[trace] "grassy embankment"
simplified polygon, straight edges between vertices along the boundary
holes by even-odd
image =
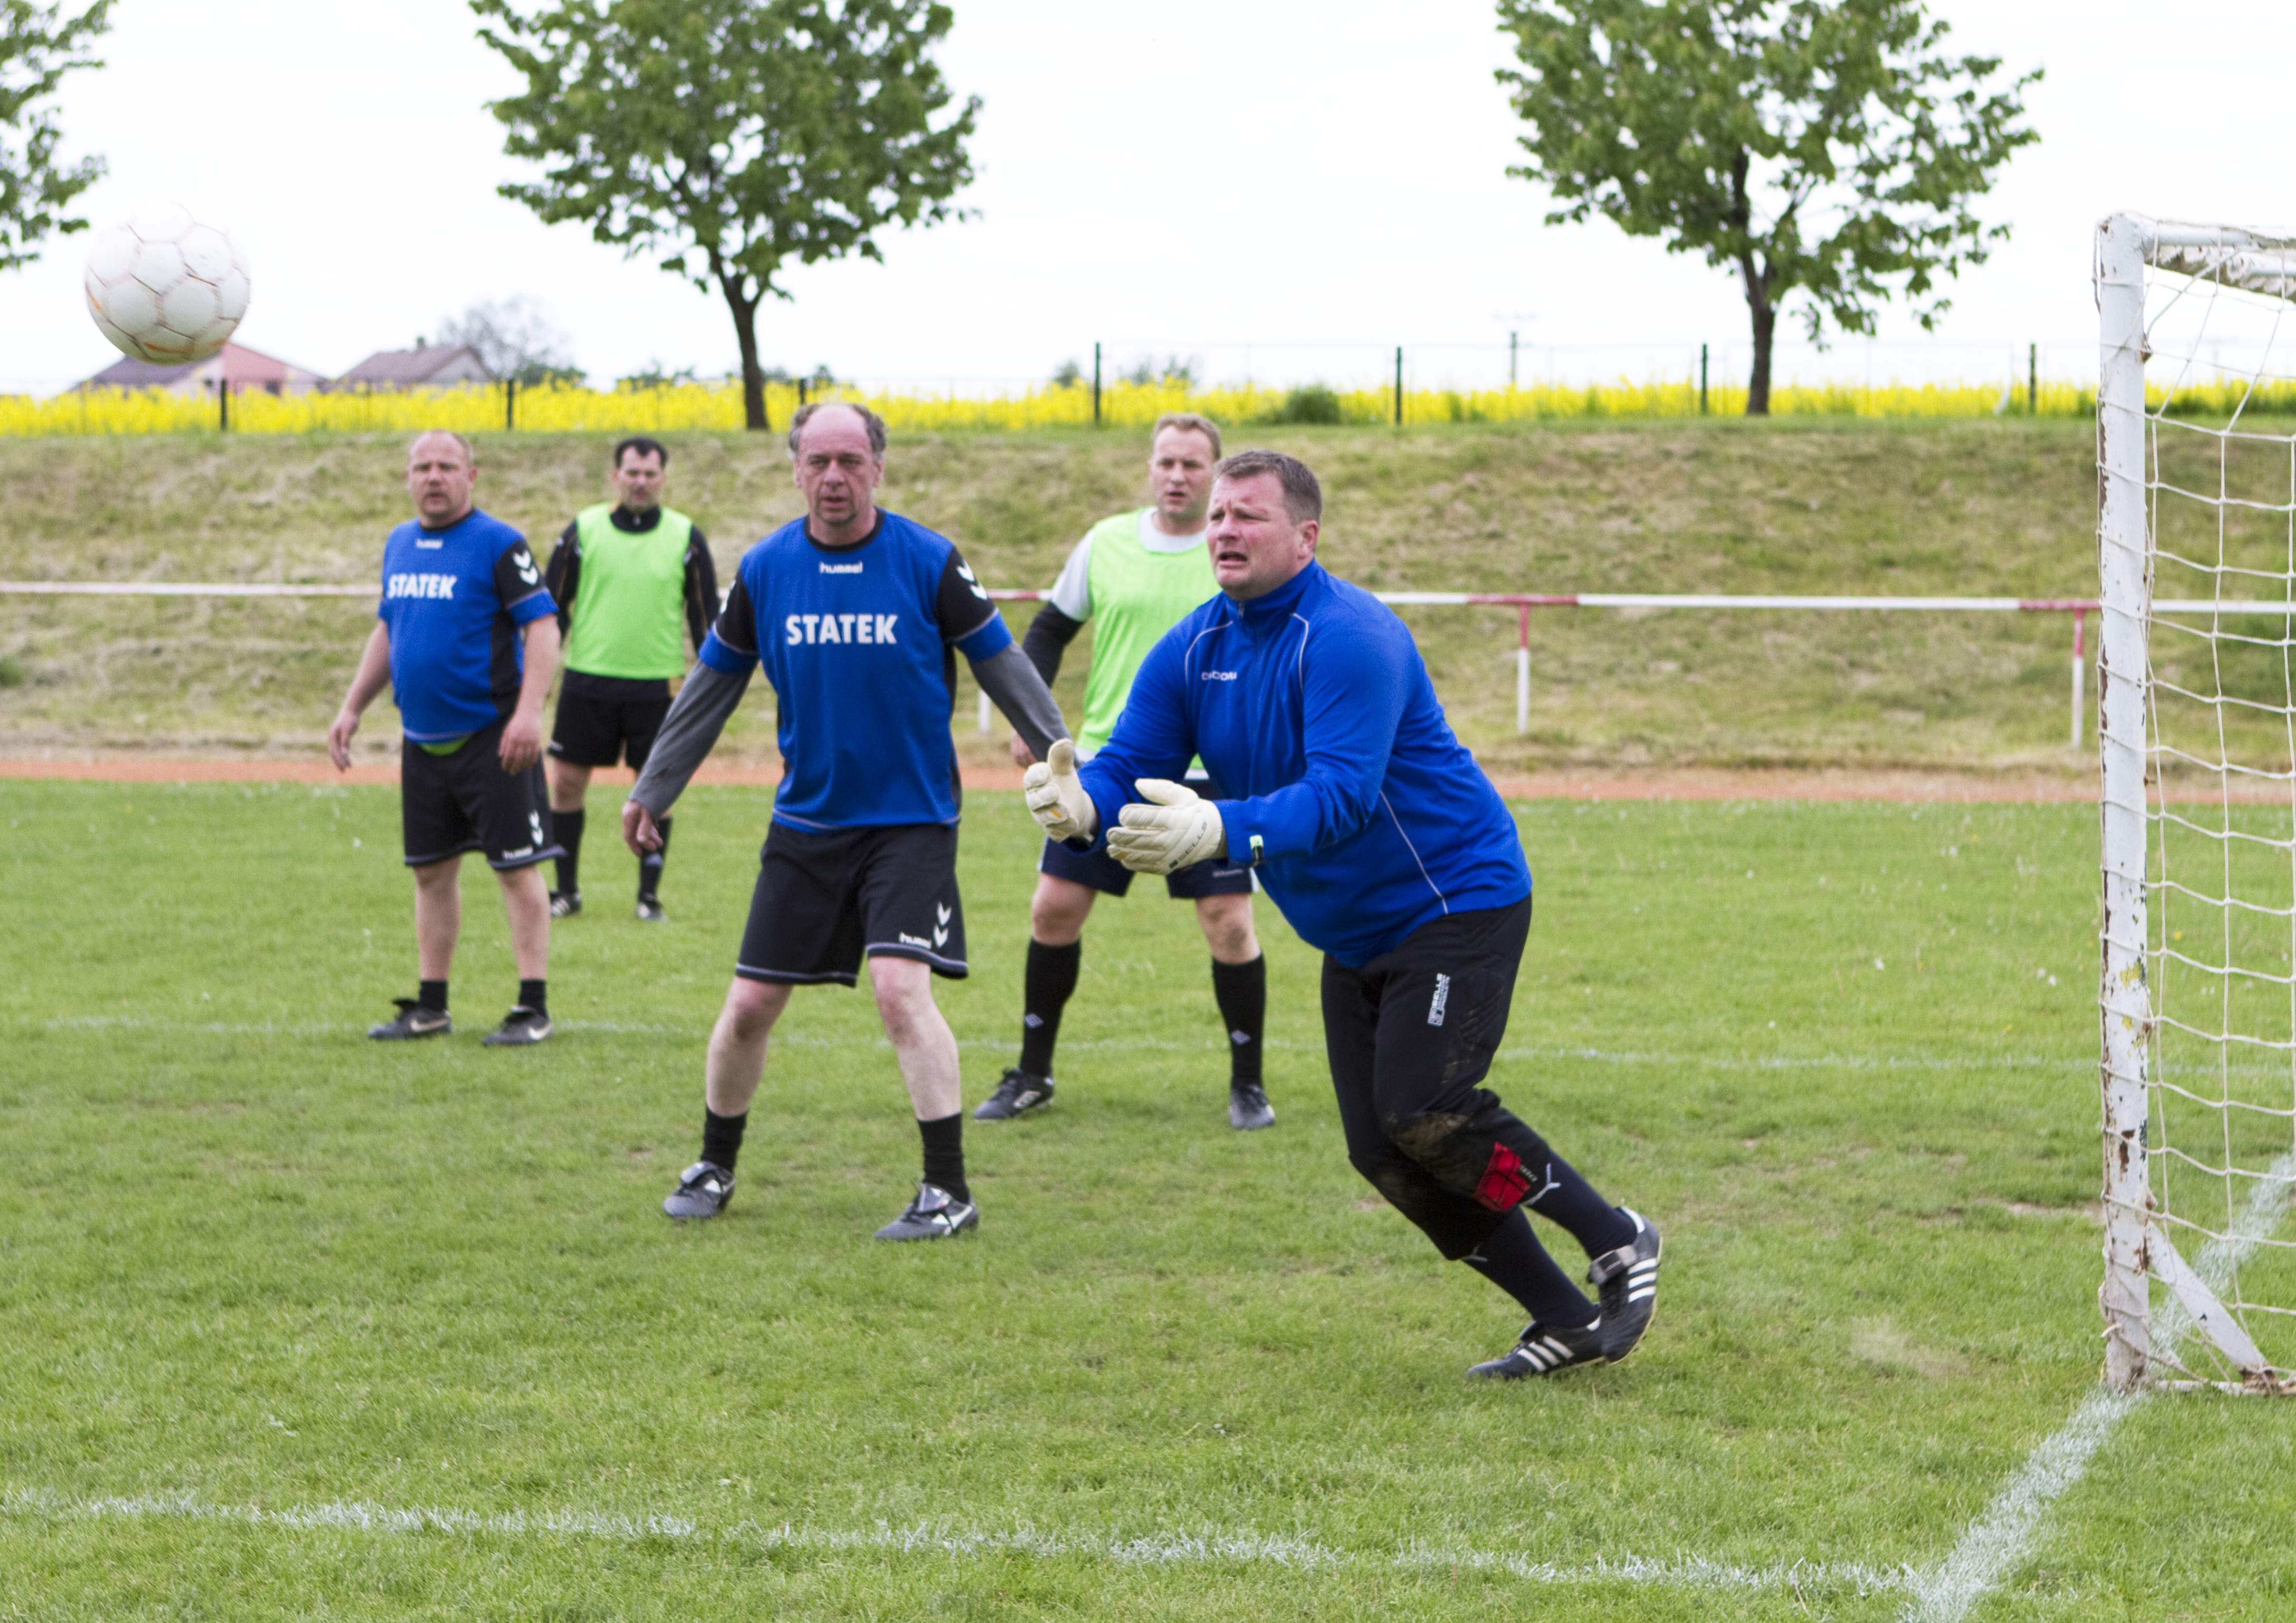
[[[1263,430],[1250,435],[1309,458],[1327,482],[1326,562],[1374,588],[2079,595],[2094,593],[2092,430],[2079,421],[1874,422],[1800,419],[1486,428]],[[1513,616],[1501,609],[1410,611],[1458,729],[1496,770],[1555,765],[1811,764],[2080,769],[2065,742],[2070,627],[2064,617],[1662,612],[1628,625],[1615,611],[1534,614],[1532,734],[1513,729]],[[3,578],[358,581],[372,579],[381,533],[405,513],[395,437],[0,439],[0,475],[17,499],[0,547]],[[0,751],[112,748],[267,753],[314,750],[369,622],[358,602],[0,601]],[[887,503],[954,536],[991,585],[1041,587],[1092,519],[1136,500],[1142,439],[1128,430],[904,438],[890,458]],[[777,437],[673,435],[672,498],[704,524],[726,572],[750,540],[797,511]],[[543,541],[602,490],[606,436],[496,436],[482,443],[484,504]],[[770,694],[759,691],[730,741],[754,757],[770,753]],[[968,681],[957,725],[969,754],[995,758],[973,733]],[[385,714],[362,741],[379,753],[394,734]],[[1084,660],[1071,657],[1061,696],[1073,705]]]

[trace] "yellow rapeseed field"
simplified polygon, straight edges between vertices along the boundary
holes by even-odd
[[[469,433],[515,429],[535,432],[733,430],[743,424],[740,386],[721,382],[607,390],[555,386],[521,389],[510,403],[502,386],[276,396],[253,391],[231,399],[230,430],[247,433],[405,432],[438,426]],[[1619,381],[1579,386],[1546,384],[1485,390],[1406,389],[1403,418],[1410,424],[1675,418],[1699,414],[1698,389],[1692,383]],[[1113,382],[1102,391],[1102,421],[1115,426],[1145,426],[1165,411],[1196,410],[1228,424],[1327,420],[1367,425],[1391,421],[1396,402],[1390,389],[1294,391],[1267,387],[1197,388],[1172,380],[1162,383]],[[215,399],[151,390],[69,392],[43,400],[0,395],[0,436],[120,435],[213,431],[218,424]],[[1094,418],[1090,387],[1046,385],[1019,393],[975,397],[882,392],[840,385],[834,396],[867,404],[897,430],[1004,430],[1088,426]],[[1775,414],[1919,419],[2030,414],[2022,389],[2005,396],[1997,384],[1781,387],[1772,394]],[[2201,418],[2227,414],[2240,403],[2245,385],[2235,379],[2184,389],[2177,405]],[[2077,418],[2094,412],[2093,389],[2049,381],[2038,389],[2038,415]],[[769,384],[766,395],[770,420],[784,424],[799,403],[796,385]],[[1708,409],[1720,416],[1742,413],[1745,389],[1730,385],[1711,389]],[[2249,402],[2249,410],[2296,411],[2296,386],[2279,386]]]

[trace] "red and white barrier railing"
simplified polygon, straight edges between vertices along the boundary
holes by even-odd
[[[1529,731],[1530,682],[1529,621],[1533,610],[1578,609],[1855,612],[1974,612],[2066,613],[2072,618],[2070,742],[2078,748],[2083,736],[2085,618],[2101,606],[2095,599],[2055,598],[1593,593],[1550,594],[1414,592],[1377,593],[1381,602],[1398,606],[1512,608],[1518,616],[1518,644],[1515,653],[1517,733]],[[0,581],[0,595],[149,597],[374,599],[375,586],[332,584]],[[2296,634],[2296,602],[2163,600],[2151,605],[2155,617],[2269,616],[2289,619]],[[1041,602],[1046,592],[996,588],[987,594],[995,602]],[[980,701],[980,727],[985,733],[992,726],[986,694]]]

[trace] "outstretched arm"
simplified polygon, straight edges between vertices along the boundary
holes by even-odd
[[[1070,736],[1045,679],[1020,648],[1008,642],[1002,649],[987,658],[971,661],[971,667],[984,693],[1010,722],[1035,758],[1045,759],[1052,742]]]

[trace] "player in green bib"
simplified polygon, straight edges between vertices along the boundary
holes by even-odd
[[[1077,754],[1086,758],[1111,738],[1143,659],[1166,631],[1218,592],[1205,542],[1206,510],[1221,439],[1215,424],[1196,414],[1168,414],[1155,424],[1150,467],[1153,505],[1102,521],[1079,541],[1025,635],[1022,648],[1049,685],[1066,646],[1088,621],[1095,630]],[[1125,895],[1135,875],[1100,848],[1082,854],[1048,840],[1031,906],[1031,939],[1026,960],[1021,1053],[973,1116],[989,1122],[1041,1109],[1054,1096],[1053,1056],[1062,1012],[1078,980],[1081,932],[1097,894]],[[1169,896],[1192,899],[1210,952],[1213,990],[1231,1053],[1229,1121],[1241,1131],[1269,1127],[1275,1117],[1264,1090],[1261,1056],[1266,1003],[1265,963],[1254,931],[1250,868],[1219,858],[1177,871],[1166,878]],[[1033,758],[1016,733],[1012,744],[1015,759],[1025,766]]]
[[[689,517],[660,504],[668,453],[660,442],[644,436],[624,439],[615,448],[611,475],[619,501],[586,508],[568,526],[551,558],[545,577],[565,638],[564,676],[546,764],[554,838],[564,852],[556,861],[557,887],[549,893],[552,916],[563,919],[579,912],[578,860],[584,831],[586,793],[594,768],[622,762],[641,770],[671,701],[671,684],[688,668],[687,638],[697,651],[720,610],[714,568],[705,537]],[[638,874],[636,917],[651,922],[664,919],[659,892],[668,831],[662,820],[663,846],[645,855]]]

